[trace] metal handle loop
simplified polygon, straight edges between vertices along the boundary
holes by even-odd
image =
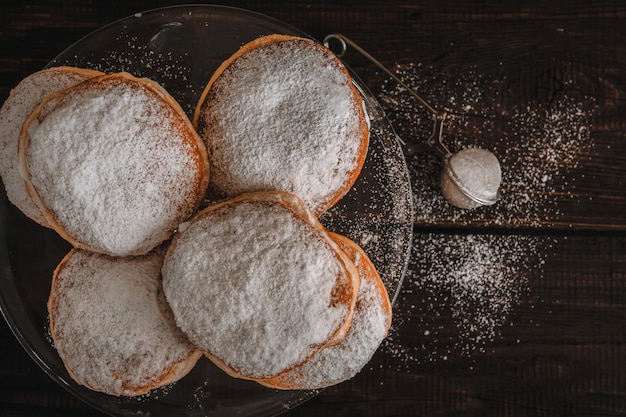
[[[438,153],[444,156],[451,153],[443,143],[442,139],[443,135],[443,125],[445,118],[445,114],[439,112],[408,86],[399,78],[371,55],[363,49],[342,34],[334,33],[326,36],[323,41],[324,46],[330,49],[329,45],[331,40],[338,40],[341,50],[334,53],[338,57],[342,57],[345,53],[347,49],[347,45],[349,45],[375,65],[382,70],[413,96],[432,114],[434,125],[432,134],[428,139],[428,145]]]

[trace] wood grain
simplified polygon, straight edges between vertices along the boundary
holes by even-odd
[[[584,105],[592,144],[574,155],[579,165],[561,171],[549,186],[524,189],[506,183],[504,201],[493,207],[462,213],[444,205],[437,193],[440,161],[430,154],[408,155],[417,204],[425,204],[424,196],[432,196],[436,210],[416,216],[413,258],[395,309],[393,330],[367,369],[352,380],[329,389],[286,415],[315,416],[613,416],[626,414],[626,222],[626,6],[615,1],[493,2],[434,1],[312,2],[260,1],[225,2],[278,18],[321,39],[327,34],[341,31],[391,68],[407,70],[418,64],[438,84],[415,81],[436,104],[445,104],[452,93],[440,94],[441,81],[467,81],[468,70],[483,76],[484,88],[497,86],[497,93],[479,100],[473,116],[465,113],[447,134],[456,147],[459,137],[491,149],[511,167],[538,167],[543,163],[539,138],[528,133],[542,118],[514,117],[522,108],[554,110],[568,98]],[[0,102],[22,78],[41,68],[71,43],[103,25],[140,11],[184,2],[146,1],[77,1],[9,0],[0,7]],[[438,259],[429,250],[440,248],[445,256],[445,242],[477,235],[486,248],[510,257],[510,275],[519,278],[519,292],[493,334],[479,342],[467,336],[450,297],[451,286],[425,285]],[[0,324],[0,416],[98,416],[102,414],[81,403],[48,378],[24,352],[5,324]],[[415,125],[412,114],[421,112],[413,105],[406,109],[385,99],[393,87],[387,76],[357,54],[349,51],[344,59],[378,97],[401,137],[419,144],[430,129],[426,124]],[[502,243],[508,239],[524,242],[512,251]],[[532,203],[517,204],[527,194]],[[568,161],[562,159],[559,166],[567,168]]]

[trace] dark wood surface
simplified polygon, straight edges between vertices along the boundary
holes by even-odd
[[[503,198],[494,206],[463,213],[447,205],[438,193],[439,160],[430,153],[413,152],[429,132],[423,111],[383,74],[356,53],[348,52],[344,59],[379,98],[400,136],[407,141],[407,160],[412,176],[416,207],[414,251],[409,270],[397,302],[390,336],[365,370],[352,380],[328,389],[286,415],[313,416],[626,416],[626,7],[615,1],[514,1],[506,3],[449,1],[295,2],[278,0],[223,3],[257,11],[287,22],[320,39],[332,32],[343,32],[394,70],[438,107],[453,114],[445,135],[452,150],[475,144],[493,150],[503,164]],[[5,100],[11,88],[29,74],[40,69],[68,45],[102,25],[144,10],[176,3],[159,1],[7,1],[0,6],[0,102]],[[32,362],[3,322],[0,326],[0,416],[95,416],[102,415],[68,394]]]

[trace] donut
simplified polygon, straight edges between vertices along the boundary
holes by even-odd
[[[170,237],[175,228],[195,211],[205,194],[209,173],[206,149],[179,105],[163,88],[153,81],[123,73],[115,73],[96,77],[47,97],[28,117],[21,132],[19,146],[20,167],[29,193],[50,225],[64,238],[76,247],[114,256],[140,255],[146,253]]]
[[[76,382],[93,390],[116,396],[137,396],[178,380],[187,374],[202,355],[187,339],[177,327],[162,290],[160,272],[164,251],[155,251],[143,256],[118,258],[73,248],[59,264],[54,272],[48,307],[51,334],[55,347],[69,374]]]
[[[297,194],[315,215],[319,216],[346,194],[358,177],[366,156],[369,138],[369,123],[362,99],[344,65],[331,51],[311,39],[282,35],[271,35],[259,38],[244,45],[218,68],[204,89],[194,114],[194,125],[207,146],[212,170],[211,189],[221,196],[231,197],[248,192],[277,190]]]
[[[257,192],[242,195],[207,207],[191,219],[174,237],[165,257],[163,268],[163,287],[177,324],[192,342],[213,362],[231,376],[246,379],[269,378],[280,374],[304,361],[320,348],[337,343],[343,339],[351,323],[359,282],[356,267],[329,237],[323,227],[297,196],[283,192]]]
[[[348,333],[341,343],[320,350],[304,363],[277,377],[258,381],[262,384],[273,388],[284,389],[318,389],[337,384],[353,377],[368,363],[382,341],[386,336],[391,323],[392,315],[391,304],[385,287],[371,261],[362,249],[356,243],[344,236],[329,231],[331,237],[355,264],[360,276],[361,284],[358,293],[352,324]]]
[[[20,82],[11,92],[9,96],[0,109],[0,173],[9,201],[31,219],[43,226],[48,227],[48,223],[37,205],[32,201],[20,172],[18,160],[18,143],[21,129],[24,122],[28,116],[42,100],[46,96],[77,84],[95,76],[102,75],[99,71],[64,66],[47,69],[31,74]]]

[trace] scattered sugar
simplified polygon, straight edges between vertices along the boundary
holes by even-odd
[[[499,338],[502,326],[509,324],[514,309],[529,292],[528,283],[531,274],[541,274],[541,267],[545,254],[545,243],[534,237],[524,236],[417,234],[414,239],[415,249],[402,291],[395,307],[394,321],[390,335],[383,344],[386,350],[391,353],[401,367],[436,362],[447,356],[459,357],[488,349],[490,344]],[[417,345],[408,342],[419,340]]]
[[[411,244],[411,237],[413,226],[413,215],[411,203],[412,195],[405,160],[397,144],[395,135],[385,118],[372,118],[372,127],[370,133],[370,144],[364,167],[356,182],[347,195],[321,216],[320,220],[328,230],[339,233],[350,238],[361,246],[374,264],[389,293],[391,298],[395,298],[401,284]],[[378,110],[366,102],[369,114],[376,114]]]
[[[273,376],[301,362],[312,354],[315,348],[329,339],[344,321],[346,313],[345,305],[332,305],[331,294],[338,278],[347,279],[328,243],[310,225],[295,217],[293,213],[278,204],[262,201],[233,204],[213,209],[190,224],[185,232],[180,234],[168,256],[163,268],[164,289],[179,326],[199,348],[215,357],[240,374],[259,377]]]
[[[179,223],[191,213],[198,199],[199,175],[195,158],[197,151],[186,136],[191,134],[178,114],[151,91],[142,86],[110,77],[101,83],[102,91],[79,89],[48,102],[39,115],[47,115],[39,122],[29,125],[30,145],[25,151],[32,183],[47,208],[54,213],[59,224],[72,238],[94,250],[118,256],[136,253],[145,253],[166,239]]]
[[[296,194],[316,213],[323,213],[340,191],[344,190],[358,166],[364,144],[361,129],[361,104],[356,102],[349,79],[339,67],[339,61],[311,41],[296,40],[288,47],[282,42],[275,42],[265,46],[252,49],[232,62],[216,80],[205,98],[198,123],[198,132],[205,141],[209,152],[212,169],[211,181],[219,191],[232,196],[245,192],[269,190],[281,190]]]
[[[47,225],[48,223],[37,206],[32,200],[29,195],[19,169],[18,156],[18,145],[19,137],[23,123],[27,117],[43,99],[47,95],[75,85],[91,76],[93,74],[55,69],[49,69],[32,74],[23,80],[13,89],[9,98],[5,101],[0,110],[0,172],[9,200],[30,218],[43,225]]]
[[[191,79],[193,75],[193,60],[189,52],[180,46],[181,31],[187,30],[174,24],[165,25],[149,39],[141,39],[137,36],[127,33],[121,33],[115,40],[115,46],[110,48],[109,53],[99,53],[95,56],[87,53],[64,58],[57,64],[65,64],[83,68],[89,68],[106,73],[128,72],[138,77],[147,77],[167,88],[168,92],[177,98],[179,103],[188,116],[192,117],[199,92]]]
[[[50,312],[54,343],[65,364],[79,382],[100,391],[115,395],[135,395],[151,388],[167,375],[171,368],[195,355],[196,350],[175,325],[173,316],[162,293],[160,279],[161,255],[153,253],[144,257],[116,259],[84,251],[75,251],[68,261],[57,279],[53,297],[57,309]]]
[[[479,147],[493,151],[499,160],[502,170],[502,196],[497,205],[470,211],[459,210],[447,203],[441,194],[439,179],[443,168],[442,160],[431,152],[419,152],[432,130],[431,116],[391,79],[383,85],[380,99],[400,137],[409,143],[405,148],[412,181],[416,224],[425,226],[443,223],[537,226],[556,221],[563,215],[559,206],[559,198],[569,198],[574,195],[576,179],[586,161],[582,155],[589,155],[594,145],[590,127],[595,105],[593,98],[581,96],[572,80],[563,79],[563,90],[544,103],[534,102],[510,104],[511,111],[505,111],[501,103],[511,99],[506,74],[490,76],[477,73],[474,68],[464,69],[462,74],[450,74],[418,63],[395,68],[400,77],[436,108],[448,114],[443,140],[453,153],[469,147]],[[529,292],[528,279],[531,274],[541,275],[547,243],[531,236],[444,234],[423,233],[415,235],[411,265],[395,307],[394,324],[390,335],[383,345],[400,367],[440,361],[485,350],[499,338],[503,327],[509,324],[515,309]]]
[[[477,220],[495,225],[516,223],[526,226],[534,226],[557,220],[562,215],[555,194],[571,195],[575,185],[575,175],[580,175],[578,170],[585,161],[580,159],[594,146],[590,128],[590,116],[595,108],[594,100],[589,97],[574,97],[566,92],[574,90],[573,81],[563,80],[564,90],[547,103],[519,103],[511,105],[512,112],[504,111],[501,102],[508,99],[506,74],[490,76],[478,73],[472,68],[464,69],[463,73],[448,74],[420,64],[412,64],[395,68],[398,75],[437,109],[448,114],[444,128],[444,141],[453,153],[469,147],[479,147],[491,150],[499,160],[502,170],[501,200],[492,207],[469,211],[459,210],[449,205],[441,195],[439,180],[443,167],[439,157],[431,153],[415,152],[420,143],[424,143],[433,129],[430,115],[420,109],[419,104],[391,79],[383,85],[380,98],[401,138],[409,143],[407,159],[412,177],[417,224],[452,220],[459,224],[468,224]]]

